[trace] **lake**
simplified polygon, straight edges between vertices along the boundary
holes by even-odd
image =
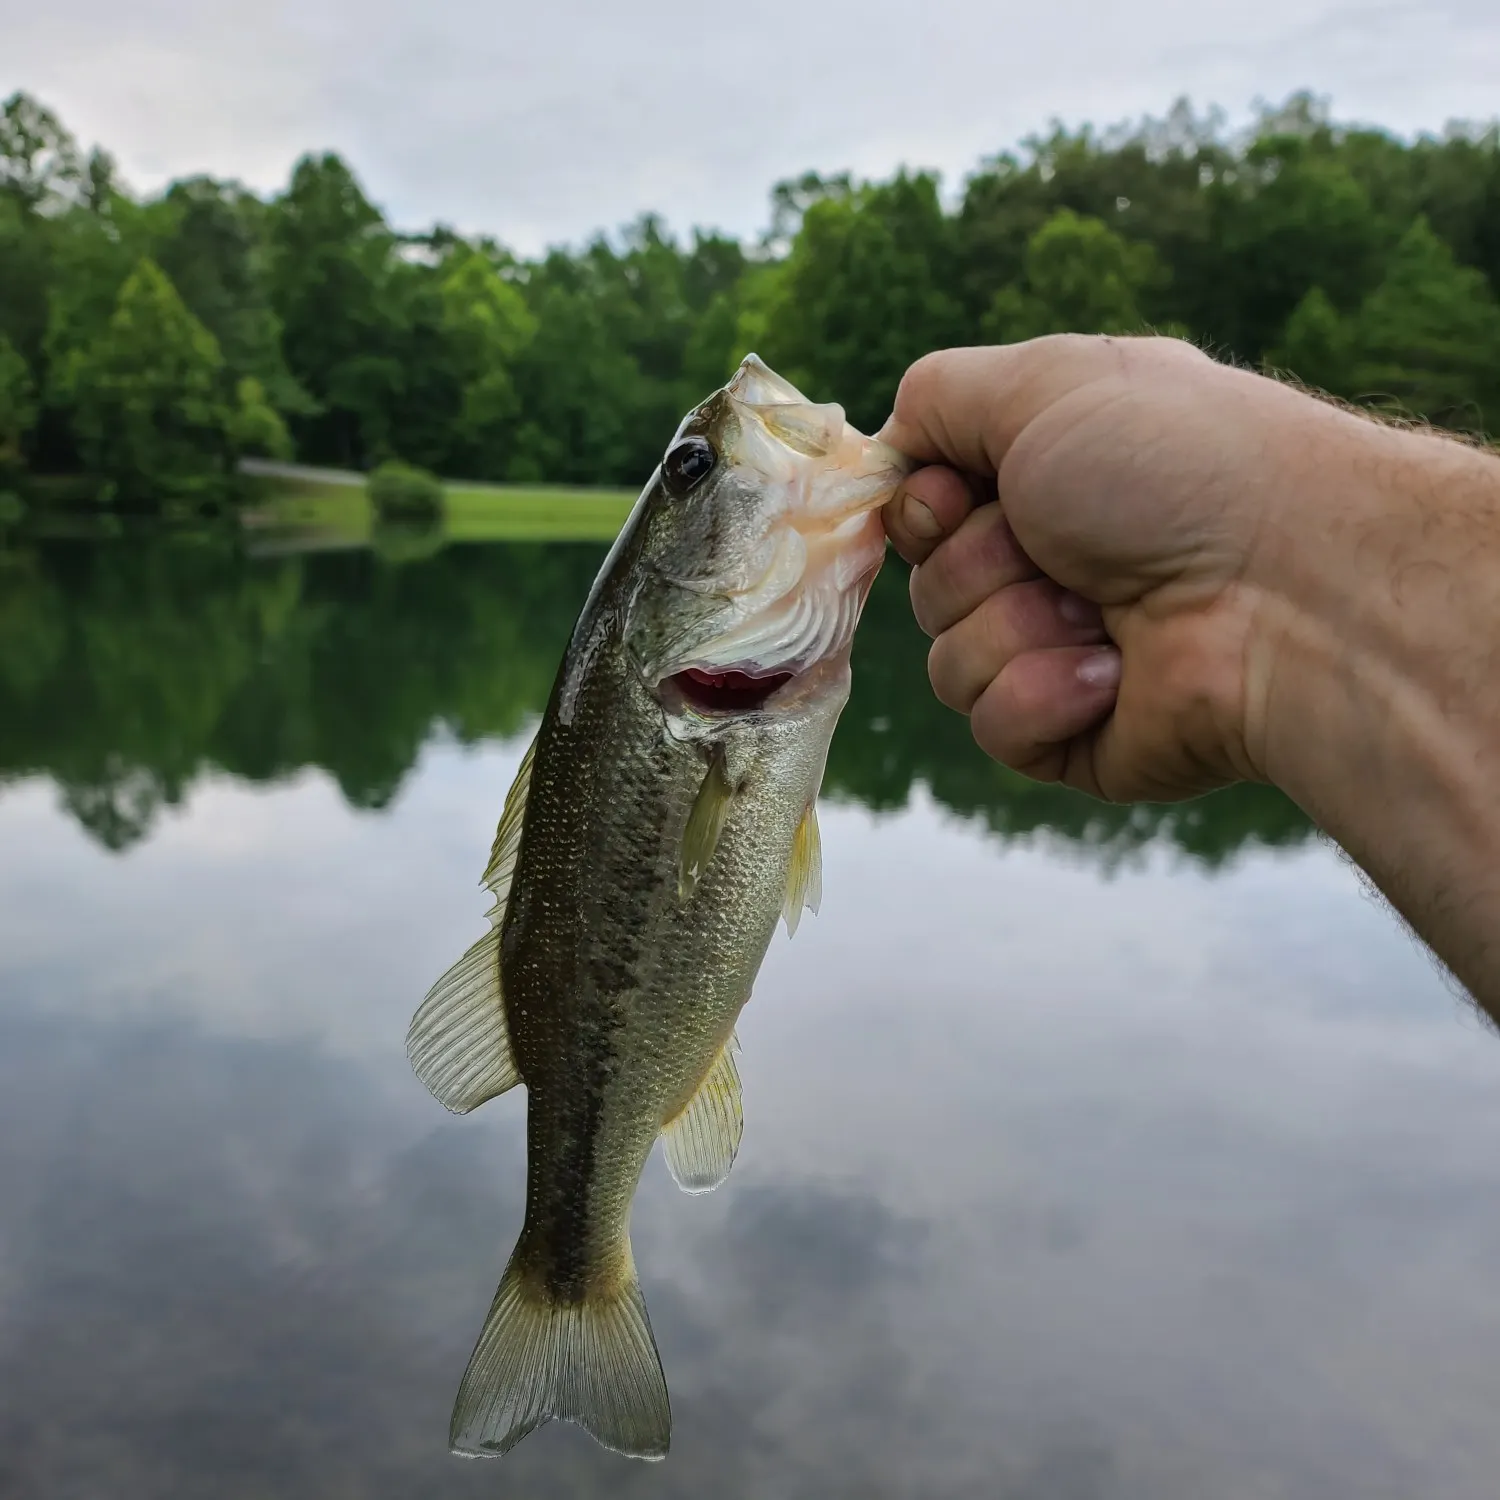
[[[740,1027],[747,1133],[729,1182],[708,1198],[680,1195],[654,1155],[637,1198],[633,1243],[673,1399],[674,1449],[664,1465],[630,1464],[555,1423],[494,1464],[446,1454],[448,1411],[523,1210],[524,1102],[518,1091],[463,1119],[447,1116],[411,1075],[402,1050],[407,1019],[431,982],[484,928],[483,870],[500,808],[603,546],[549,543],[328,549],[203,532],[10,536],[0,562],[0,1494],[33,1497],[589,1496],[1062,1500],[1486,1497],[1500,1480],[1500,1044],[1353,872],[1275,793],[1244,788],[1178,808],[1116,809],[1025,781],[986,761],[928,692],[899,562],[883,571],[856,646],[854,695],[834,742],[822,808],[825,902],[790,942],[779,932]]]

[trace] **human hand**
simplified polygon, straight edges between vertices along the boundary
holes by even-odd
[[[1056,780],[1112,800],[1173,800],[1238,779],[1269,777],[1266,715],[1282,621],[1273,605],[1286,591],[1279,571],[1320,504],[1319,524],[1335,525],[1347,506],[1327,477],[1342,454],[1386,430],[1268,379],[1222,365],[1178,339],[1065,336],[1013,346],[943,350],[912,365],[880,437],[927,466],[913,474],[888,509],[886,526],[897,548],[914,566],[910,589],[917,620],[933,640],[928,671],[939,699],[971,717],[972,733],[986,753],[1038,779]]]

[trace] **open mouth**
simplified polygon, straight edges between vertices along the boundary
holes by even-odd
[[[756,676],[733,670],[720,673],[712,673],[696,669],[688,669],[668,679],[689,703],[701,712],[719,714],[745,713],[761,708],[774,693],[791,680],[795,674],[787,672]]]

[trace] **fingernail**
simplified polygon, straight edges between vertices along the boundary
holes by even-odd
[[[936,538],[941,532],[941,528],[933,512],[925,504],[908,494],[903,499],[901,509],[902,522],[907,531],[914,536],[923,539]]]
[[[1065,622],[1079,627],[1099,625],[1101,618],[1099,607],[1092,601],[1071,591],[1066,590],[1061,592],[1057,600],[1057,612]]]
[[[1077,678],[1087,686],[1098,688],[1115,687],[1120,683],[1122,672],[1122,660],[1120,652],[1115,648],[1110,647],[1098,651],[1083,659],[1077,668]]]

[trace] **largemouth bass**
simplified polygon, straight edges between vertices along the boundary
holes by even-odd
[[[906,467],[899,455],[855,431],[837,405],[816,405],[750,355],[728,384],[687,415],[605,560],[568,645],[544,717],[507,798],[483,882],[495,894],[490,930],[435,985],[411,1022],[407,1052],[419,1077],[448,1109],[464,1113],[521,1082],[527,1087],[527,1191],[524,1224],[458,1392],[449,1437],[456,1453],[502,1454],[550,1418],[577,1422],[608,1448],[645,1459],[664,1456],[671,1436],[668,1393],[630,1250],[629,1219],[637,1182],[658,1135],[673,1179],[690,1193],[715,1188],[730,1171],[743,1131],[734,1028],[780,918],[794,931],[802,910],[819,906],[821,857],[815,807],[832,732],[849,693],[851,639],[885,549],[879,511]]]

